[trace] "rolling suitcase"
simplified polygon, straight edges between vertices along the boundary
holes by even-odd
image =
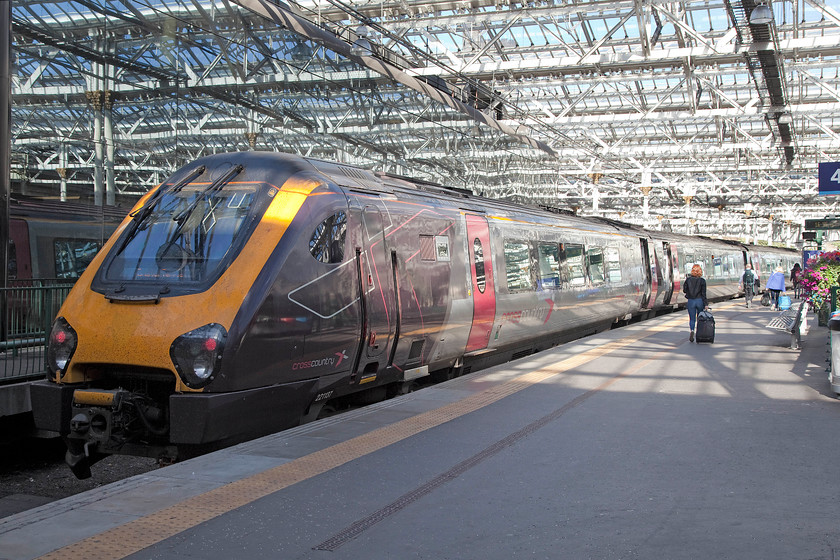
[[[778,306],[780,310],[786,310],[791,307],[792,303],[790,296],[786,295],[780,295],[778,301]]]
[[[715,319],[710,311],[705,310],[698,313],[696,323],[696,335],[695,340],[699,343],[705,343],[703,342],[713,343],[715,336]]]

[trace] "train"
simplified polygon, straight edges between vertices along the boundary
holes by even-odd
[[[512,204],[421,180],[281,153],[241,152],[203,157],[182,168],[140,200],[74,285],[48,335],[48,378],[30,387],[36,427],[61,434],[67,445],[66,461],[78,478],[89,477],[91,463],[110,454],[134,454],[172,461],[298,425],[349,399],[364,403],[399,394],[428,379],[444,379],[517,358],[621,324],[673,310],[685,302],[680,284],[693,263],[703,265],[710,299],[735,298],[745,262],[754,263],[759,270],[790,269],[798,254],[794,251],[653,231],[603,219],[582,218],[559,210]]]
[[[97,207],[75,201],[46,200],[15,193],[8,201],[8,235],[0,243],[7,243],[4,288],[0,290],[0,404],[0,440],[6,443],[35,435],[27,381],[43,378],[46,370],[44,363],[45,336],[67,291],[124,218],[130,209],[113,206]]]
[[[99,250],[128,213],[127,209],[114,206],[96,206],[74,202],[48,201],[17,196],[11,199],[9,205],[9,228],[7,276],[10,286],[26,286],[39,285],[50,282],[56,283],[75,282]]]
[[[66,287],[72,285],[127,214],[127,209],[110,206],[97,207],[75,202],[62,202],[17,196],[9,200],[8,244],[5,289],[0,292],[0,352],[15,351],[38,340],[54,316]],[[0,369],[0,385],[18,382],[22,378],[44,373],[34,363],[29,367],[9,366]],[[5,417],[8,412],[5,408],[0,411],[0,418]]]

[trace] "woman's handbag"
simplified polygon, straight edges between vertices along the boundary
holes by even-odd
[[[766,307],[770,305],[770,301],[771,301],[770,295],[768,291],[765,291],[762,296],[760,301],[761,305]]]

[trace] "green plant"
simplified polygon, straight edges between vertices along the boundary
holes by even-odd
[[[838,285],[838,278],[840,278],[840,250],[821,254],[809,260],[802,274],[802,286],[806,294],[807,301],[812,304],[814,309],[820,309],[825,303],[829,302],[831,288]]]

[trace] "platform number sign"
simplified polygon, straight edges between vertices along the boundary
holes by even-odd
[[[821,195],[840,195],[840,162],[827,162],[825,163],[819,163],[818,172],[818,193]]]

